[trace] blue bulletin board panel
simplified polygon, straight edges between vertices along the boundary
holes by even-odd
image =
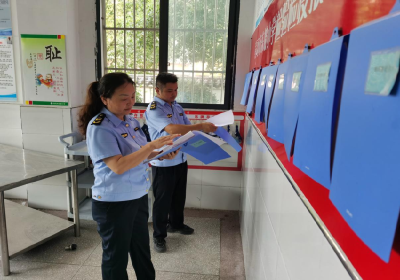
[[[247,105],[248,101],[249,94],[250,82],[252,79],[252,72],[248,72],[250,73],[246,74],[245,82],[244,87],[242,98],[240,104],[243,105]]]
[[[268,131],[267,130],[268,137],[270,137],[276,141],[283,143],[284,141],[283,113],[284,109],[284,104],[285,88],[287,80],[287,74],[291,58],[284,63],[280,65],[277,71],[276,80],[275,86],[273,91],[274,93],[272,97],[271,106],[267,125]]]
[[[284,109],[283,125],[284,127],[284,141],[285,149],[288,159],[290,160],[292,148],[293,143],[297,125],[298,121],[299,109],[300,102],[306,74],[308,58],[308,52],[290,59],[289,64],[289,68],[287,74],[288,79],[285,86]]]
[[[264,67],[266,68],[263,68],[260,74],[259,81],[259,85],[258,85],[256,101],[255,108],[255,116],[254,114],[255,121],[259,123],[263,121],[264,117],[264,95],[267,82],[267,76],[266,71],[269,67]]]
[[[254,71],[252,78],[251,86],[250,90],[249,95],[246,112],[248,113],[252,113],[255,100],[256,96],[255,96],[257,91],[259,78],[260,75],[259,75],[261,71],[259,70]]]
[[[293,160],[295,165],[301,169],[306,174],[325,187],[329,189],[331,181],[331,171],[332,149],[333,141],[337,120],[338,106],[342,87],[347,51],[348,36],[337,38],[314,49],[309,54],[307,68],[300,105]]]
[[[395,233],[400,209],[400,95],[399,82],[400,38],[398,28],[400,24],[400,12],[367,24],[352,31],[350,35],[349,47],[343,87],[333,168],[330,198],[348,224],[363,242],[384,261],[388,263]]]

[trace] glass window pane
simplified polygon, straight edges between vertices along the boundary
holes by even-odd
[[[130,30],[127,30],[126,33],[126,67],[130,69],[133,69],[134,67],[134,31]]]
[[[155,34],[155,69],[159,69],[159,31],[156,31]]]
[[[124,0],[115,0],[116,18],[116,27],[120,28],[124,28],[124,17],[125,19],[124,12]]]
[[[197,71],[203,71],[203,59],[204,43],[204,39],[205,33],[203,32],[196,32],[195,35],[195,43],[194,56],[195,54],[194,61],[195,64],[194,69]]]
[[[214,55],[214,71],[223,71],[224,69],[224,48],[225,44],[224,43],[225,37],[225,33],[220,32],[216,32],[215,35]]]
[[[154,28],[154,0],[146,0],[145,3],[146,24],[146,28]]]
[[[186,0],[185,6],[186,10],[185,23],[185,28],[188,29],[193,29],[194,25],[194,16],[195,4],[195,0]]]
[[[169,21],[168,25],[170,30],[175,28],[175,24],[174,26],[175,20],[175,4],[174,0],[170,0],[169,3],[168,19]]]
[[[225,21],[226,19],[226,14],[229,10],[229,2],[227,5],[226,0],[217,0],[217,9],[216,14],[217,12],[216,21],[216,29],[225,29],[226,27]]]
[[[106,8],[105,10],[106,16],[106,27],[114,27],[114,0],[106,0],[105,4]]]
[[[137,85],[136,90],[136,100],[142,100],[142,102],[146,102],[144,100],[144,72],[140,71],[137,71],[136,74],[136,81],[135,81]],[[140,102],[138,101],[137,101],[138,103]]]
[[[134,26],[134,21],[133,17],[134,11],[134,4],[133,6],[134,1],[132,0],[125,0],[125,28],[133,28]]]
[[[193,69],[194,63],[194,32],[185,32],[185,36],[184,55],[185,55],[184,60],[184,69],[187,70],[195,70]]]
[[[135,31],[136,33],[136,53],[135,51],[136,61],[135,68],[138,69],[144,69],[144,31]]]
[[[155,14],[155,28],[159,29],[160,13],[160,1],[162,0],[155,0],[156,7]]]
[[[212,92],[216,99],[216,104],[223,104],[224,93],[223,90],[223,83],[222,81],[223,77],[222,73],[214,73],[213,77],[212,88]]]
[[[106,64],[108,68],[115,68],[115,47],[114,34],[114,30],[106,30],[106,40],[107,58],[107,62]]]
[[[193,83],[192,72],[185,72],[183,76],[184,83],[183,84],[179,83],[179,87],[183,89],[181,91],[180,89],[180,94],[183,95],[183,102],[185,103],[189,103],[193,102],[192,98],[193,94]]]
[[[183,50],[184,52],[183,46],[184,40],[183,42],[184,37],[183,39],[184,32],[180,31],[176,31],[175,33],[174,50],[174,70],[182,70],[183,68]]]
[[[193,83],[194,81],[194,88],[193,90],[194,94],[192,103],[201,103],[202,97],[203,84],[202,82],[203,74],[201,73],[194,73],[194,78]]]
[[[146,54],[145,65],[145,69],[154,69],[154,31],[147,31],[145,32],[146,36]]]
[[[138,0],[136,1],[135,2],[135,27],[138,28],[144,28],[144,1],[140,1]]]
[[[204,67],[205,71],[212,71],[213,69],[213,41],[214,37],[212,32],[206,32],[205,37],[205,49],[204,54],[205,52],[204,59]]]
[[[169,31],[168,42],[168,69],[169,71],[174,69],[174,56],[173,58],[174,50],[174,38],[175,32],[171,30]]]
[[[206,29],[214,29],[214,23],[215,17],[214,19],[215,13],[215,0],[206,0]]]
[[[213,92],[212,91],[212,74],[210,73],[204,73],[203,84],[203,92],[202,99],[200,103],[211,104],[216,104],[214,103],[210,103],[210,102],[212,99]]]
[[[205,27],[204,22],[205,11],[204,0],[195,0],[195,10],[196,8],[195,16],[196,14],[195,27],[197,29],[202,29]]]
[[[145,102],[148,103],[152,101],[154,97],[155,92],[154,89],[154,72],[145,72],[145,79],[144,83],[145,89]]]
[[[125,68],[125,62],[124,43],[124,30],[116,30],[116,64],[117,68]]]
[[[175,29],[183,29],[184,27],[184,20],[185,0],[173,0],[171,1],[175,1]]]

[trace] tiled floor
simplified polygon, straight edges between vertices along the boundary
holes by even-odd
[[[178,234],[170,234],[167,238],[167,253],[159,254],[152,249],[152,260],[156,269],[157,279],[164,280],[241,280],[245,278],[238,212],[232,211],[221,211],[186,209],[186,223],[195,229],[195,235],[185,236]],[[11,260],[11,275],[7,277],[0,275],[0,279],[36,279],[41,280],[52,279],[101,279],[101,241],[96,229],[96,222],[81,220],[81,238],[74,238],[72,230],[35,248],[30,251]],[[76,251],[65,251],[64,247],[74,242],[78,247]],[[66,213],[62,211],[44,211],[61,217],[66,219]],[[136,279],[133,267],[129,263],[128,270],[129,279]],[[148,230],[152,232],[151,223]]]

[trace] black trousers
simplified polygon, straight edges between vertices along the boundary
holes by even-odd
[[[148,210],[148,196],[146,195],[141,198],[133,200],[118,202],[104,202],[92,200],[92,212],[93,218],[98,224],[97,229],[102,239],[103,256],[102,257],[102,278],[105,280],[128,280],[128,276],[126,270],[128,262],[128,253],[130,254],[133,266],[138,280],[151,280],[155,279],[155,271],[151,260],[149,243],[148,220],[149,215]]]
[[[165,238],[167,234],[166,228],[168,223],[174,228],[179,228],[183,227],[184,219],[184,208],[186,199],[187,179],[188,168],[187,161],[178,165],[169,167],[152,167],[153,175],[153,190],[155,198],[153,209],[153,226],[154,230],[153,235],[154,238]]]

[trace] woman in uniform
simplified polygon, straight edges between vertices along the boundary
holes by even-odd
[[[159,151],[154,150],[172,144],[172,140],[179,135],[170,135],[148,143],[138,121],[129,115],[131,109],[135,102],[135,84],[126,73],[110,73],[103,76],[99,82],[94,82],[89,86],[85,104],[79,113],[79,125],[82,133],[86,136],[88,151],[94,166],[94,174],[95,180],[92,190],[92,211],[93,219],[98,223],[98,231],[102,239],[103,254],[102,259],[102,275],[103,279],[123,280],[128,279],[127,273],[128,253],[130,254],[133,266],[138,280],[148,280],[155,279],[155,272],[150,255],[148,225],[148,192],[150,187],[149,166],[144,161],[157,155]],[[176,156],[177,152],[172,152],[159,160],[172,159]]]

